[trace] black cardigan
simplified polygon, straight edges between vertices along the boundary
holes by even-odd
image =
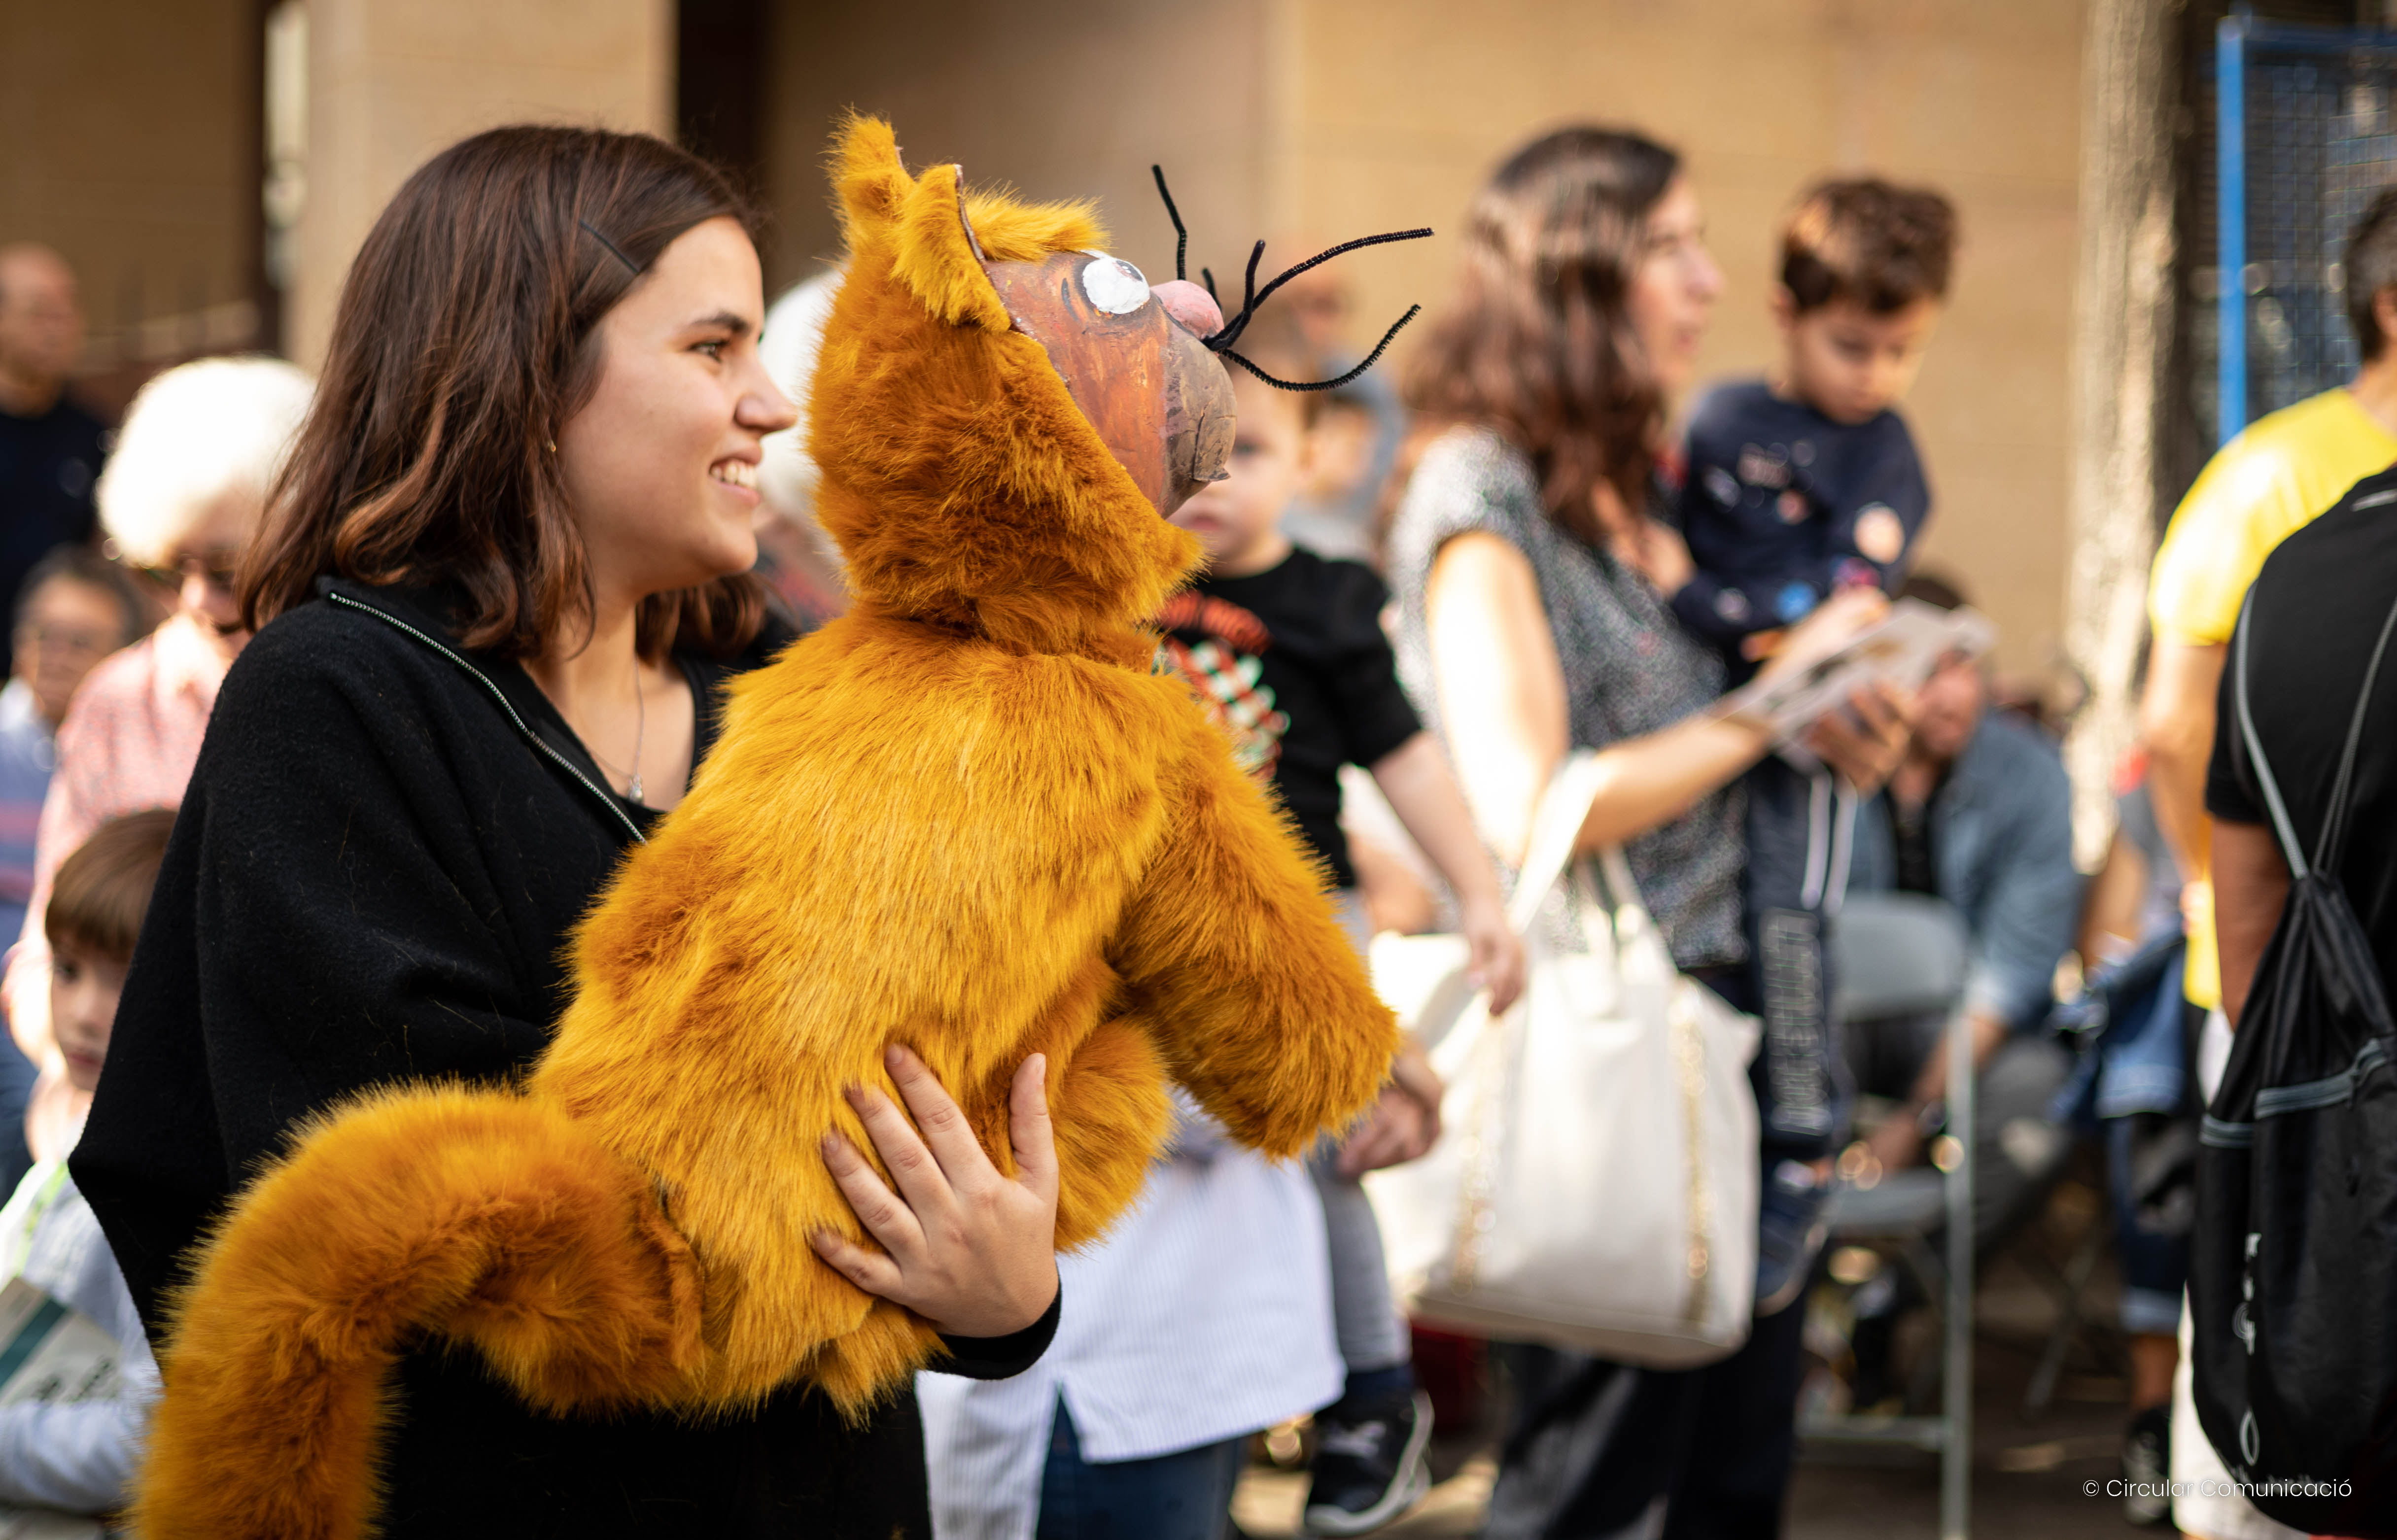
[[[119,1010],[106,1070],[71,1172],[102,1225],[154,1340],[191,1245],[300,1118],[370,1085],[444,1077],[499,1082],[529,1066],[542,1050],[567,996],[563,946],[621,854],[658,815],[613,796],[579,741],[519,665],[463,654],[435,595],[320,581],[317,597],[261,630],[226,678],[166,856]],[[920,1428],[912,1391],[898,1395],[862,1427],[850,1427],[811,1390],[785,1389],[750,1416],[695,1426],[663,1414],[556,1420],[530,1413],[470,1356],[426,1349],[403,1360],[384,1522],[389,1536],[681,1534],[867,1536],[930,1536]],[[1042,1322],[1013,1338],[951,1342],[957,1372],[1001,1378],[1037,1359],[1055,1328],[1055,1306]],[[701,709],[699,754],[713,743],[716,688],[787,633],[729,664],[682,658]]]

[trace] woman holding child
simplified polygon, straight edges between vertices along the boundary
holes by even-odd
[[[1598,749],[1611,771],[1581,830],[1583,850],[1620,844],[1682,971],[1752,1009],[1741,886],[1746,855],[1738,781],[1773,745],[1766,731],[1710,713],[1727,679],[1723,657],[1677,625],[1670,601],[1694,567],[1656,489],[1667,400],[1688,382],[1721,280],[1705,245],[1699,199],[1672,152],[1635,134],[1571,127],[1527,145],[1500,167],[1470,210],[1459,291],[1413,363],[1410,394],[1423,422],[1387,546],[1402,677],[1448,747],[1480,828],[1502,861],[1520,862],[1542,789],[1571,749]],[[1520,1403],[1484,1532],[1491,1539],[1640,1532],[1681,1535],[1776,1533],[1791,1453],[1801,1308],[1761,1319],[1748,1346],[1721,1363],[1689,1373],[1652,1371],[1538,1347],[1510,1348]],[[1825,719],[1812,745],[1855,784],[1876,786],[1895,764],[1907,733],[1897,702],[1859,698],[1854,720]],[[1804,623],[1812,639],[1850,632],[1878,615],[1881,600],[1870,593],[1833,598]]]

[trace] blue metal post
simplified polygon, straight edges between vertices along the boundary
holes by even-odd
[[[2249,18],[2236,12],[2218,22],[2216,49],[2217,198],[2218,351],[2218,439],[2226,443],[2247,424],[2248,349],[2247,342],[2245,137],[2244,132],[2244,66]]]

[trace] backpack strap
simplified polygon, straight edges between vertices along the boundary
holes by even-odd
[[[2310,869],[2297,841],[2283,798],[2254,725],[2249,702],[2247,657],[2253,597],[2252,584],[2243,604],[2234,641],[2234,693],[2241,732],[2250,764],[2254,770],[2293,879],[2304,879]]]
[[[2323,827],[2317,844],[2314,864],[2317,871],[2332,871],[2343,855],[2345,831],[2352,798],[2352,776],[2362,734],[2377,676],[2397,622],[2397,603],[2393,603],[2381,627],[2352,715]]]

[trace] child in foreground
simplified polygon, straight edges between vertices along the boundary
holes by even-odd
[[[116,1390],[104,1398],[61,1402],[29,1401],[0,1407],[0,1500],[97,1516],[123,1505],[159,1390],[158,1374],[132,1300],[100,1228],[60,1158],[36,1162],[0,1214],[0,1276],[21,1278],[57,1303],[87,1318],[121,1346]],[[172,810],[152,810],[111,819],[60,865],[43,922],[53,956],[49,987],[52,1024],[72,1087],[88,1096],[101,1074],[125,977],[175,817]]]
[[[1783,230],[1780,281],[1772,300],[1785,351],[1772,379],[1726,382],[1707,395],[1691,420],[1680,514],[1695,571],[1671,600],[1682,625],[1724,649],[1734,683],[1747,678],[1787,629],[1845,587],[1894,593],[1906,578],[1931,495],[1909,430],[1894,407],[1914,380],[1947,294],[1956,236],[1954,209],[1941,194],[1862,179],[1822,181],[1805,195]],[[1824,1160],[1845,1118],[1832,1071],[1821,918],[1838,908],[1845,882],[1856,794],[1821,766],[1770,757],[1748,775],[1749,957],[1765,1025],[1761,1071],[1765,1162],[1757,1310],[1771,1314],[1794,1297],[1823,1235]]]
[[[1522,989],[1522,949],[1506,924],[1499,881],[1438,743],[1423,728],[1397,680],[1395,658],[1378,620],[1387,594],[1370,569],[1295,547],[1280,530],[1281,515],[1304,479],[1313,395],[1278,391],[1236,369],[1237,433],[1227,479],[1202,489],[1172,516],[1206,547],[1206,575],[1170,601],[1161,618],[1164,658],[1186,676],[1226,727],[1242,767],[1272,785],[1334,886],[1331,898],[1361,950],[1371,935],[1340,821],[1339,770],[1347,763],[1364,767],[1454,893],[1476,975],[1503,1011]],[[1362,1534],[1400,1514],[1426,1488],[1422,1454],[1429,1431],[1428,1406],[1414,1384],[1407,1331],[1389,1292],[1377,1222],[1356,1179],[1363,1172],[1421,1155],[1437,1131],[1438,1083],[1416,1050],[1401,1055],[1381,1107],[1337,1151],[1327,1145],[1312,1162],[1329,1235],[1333,1320],[1347,1377],[1342,1399],[1315,1416],[1319,1446],[1304,1520],[1311,1534]],[[1267,310],[1245,332],[1241,350],[1270,373],[1295,381],[1318,378],[1317,362],[1295,325]]]

